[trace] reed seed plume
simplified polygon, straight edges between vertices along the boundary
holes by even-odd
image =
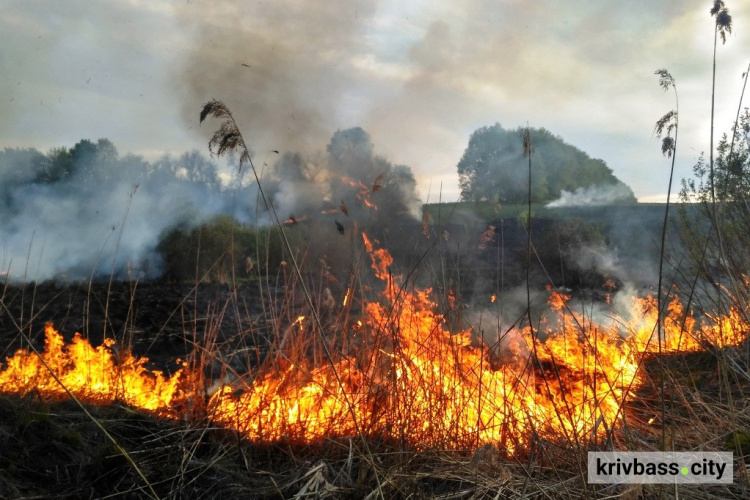
[[[674,154],[676,145],[675,146],[675,141],[672,135],[677,126],[677,112],[673,110],[667,113],[656,122],[655,131],[656,137],[662,139],[662,153],[669,158]],[[665,133],[666,136],[662,138]]]
[[[731,34],[732,30],[732,18],[723,0],[715,0],[713,6],[710,11],[711,16],[715,18],[715,23],[716,31],[722,40],[722,43],[726,43],[727,34]]]
[[[242,166],[251,161],[251,154],[250,150],[246,145],[242,136],[231,113],[224,103],[216,100],[211,100],[205,104],[200,113],[200,124],[209,116],[222,121],[220,125],[211,138],[208,145],[211,153],[220,157],[231,151],[240,150],[238,172],[241,172]]]

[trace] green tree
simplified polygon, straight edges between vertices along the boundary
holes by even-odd
[[[119,154],[113,143],[108,139],[101,138],[96,142],[86,139],[81,140],[71,148],[62,147],[50,149],[43,166],[37,173],[36,182],[50,184],[68,180],[75,178],[75,182],[86,184],[91,184],[105,180],[111,176],[119,160]]]
[[[39,183],[50,184],[58,182],[68,178],[73,174],[74,166],[71,150],[65,147],[60,147],[56,148],[52,148],[47,154],[41,169],[38,172],[35,180]]]
[[[182,176],[190,182],[201,183],[210,188],[216,188],[220,187],[220,182],[216,163],[206,158],[196,150],[180,155],[180,157],[175,164],[176,170],[172,173],[176,176]]]
[[[497,122],[494,126],[478,128],[471,136],[468,145],[457,166],[462,197],[465,201],[492,201],[514,203],[528,201],[528,176],[523,155],[522,129],[506,130]],[[559,198],[563,191],[570,191],[591,186],[603,186],[624,185],[600,159],[593,159],[579,149],[564,142],[562,138],[543,129],[529,129],[534,147],[534,163],[531,194],[533,202],[548,202]],[[628,196],[618,201],[636,202],[632,192],[627,188]]]
[[[71,151],[72,159],[77,182],[86,183],[90,183],[105,180],[111,176],[111,170],[116,167],[116,163],[119,157],[117,150],[111,141],[107,139],[100,139],[95,143],[89,140],[85,139],[75,144]]]
[[[704,204],[712,202],[712,191],[717,202],[740,202],[744,203],[750,201],[750,109],[746,108],[739,118],[738,124],[732,126],[732,135],[723,134],[717,146],[712,177],[709,163],[701,156],[693,169],[693,177],[682,181],[681,201],[685,202],[696,201]]]
[[[344,130],[339,130],[334,133],[327,148],[329,155],[329,165],[331,170],[357,179],[372,175],[371,167],[374,159],[373,154],[373,146],[368,133],[359,126]]]

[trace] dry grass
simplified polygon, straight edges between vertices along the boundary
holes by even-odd
[[[202,406],[199,399],[213,381],[224,381],[240,391],[252,391],[256,376],[298,364],[303,373],[328,364],[319,344],[324,339],[339,359],[360,354],[362,345],[347,335],[345,327],[360,318],[369,291],[361,277],[349,284],[350,294],[347,306],[329,306],[325,273],[309,279],[324,330],[321,335],[309,330],[315,325],[299,328],[298,317],[310,312],[294,275],[285,275],[283,269],[264,286],[261,312],[257,312],[237,288],[228,287],[226,293],[182,318],[184,340],[192,353],[187,362],[200,377],[192,379],[195,404],[182,422],[160,420],[148,414],[120,406],[86,408],[129,454],[160,498],[674,498],[674,489],[651,487],[602,487],[585,484],[586,451],[596,444],[538,436],[510,455],[494,446],[452,446],[451,450],[368,434],[333,437],[305,442],[292,436],[272,442],[252,442],[212,421],[211,406]],[[92,420],[70,402],[53,402],[33,392],[23,398],[2,397],[0,406],[0,497],[68,498],[121,496],[148,497],[142,480]],[[737,351],[729,349],[671,355],[660,363],[651,356],[643,364],[647,382],[625,407],[624,424],[610,431],[605,440],[619,449],[659,450],[662,424],[667,431],[669,450],[734,450],[737,458],[750,453],[749,381],[726,367]],[[741,473],[731,487],[679,488],[679,498],[742,498],[749,492]],[[385,347],[394,324],[383,324],[374,342]],[[659,376],[664,368],[667,391],[666,412],[661,407]],[[133,332],[121,331],[119,348],[126,349]],[[237,328],[229,336],[221,331],[226,322],[237,322]],[[343,285],[333,293],[347,292]]]
[[[377,498],[382,491],[384,498],[674,498],[674,489],[654,486],[588,486],[576,469],[586,461],[573,447],[541,440],[533,444],[533,452],[524,458],[504,456],[492,445],[473,450],[403,450],[383,441],[369,440],[369,454],[355,438],[328,439],[303,445],[280,442],[269,444],[248,442],[232,431],[213,426],[208,419],[179,422],[159,419],[118,405],[88,408],[97,418],[137,462],[160,498]],[[0,496],[10,498],[67,498],[146,497],[142,482],[98,428],[71,402],[49,402],[31,394],[24,398],[0,397]],[[689,374],[677,369],[667,380],[674,397],[668,402],[672,444],[677,448],[700,450],[733,449],[733,434],[741,431],[730,424],[732,412],[743,430],[750,424],[750,405],[743,396],[750,388],[746,382],[734,381],[729,388],[737,400],[733,409],[721,395],[721,379],[715,357],[707,353],[674,356],[675,365],[685,363],[693,367]],[[638,394],[638,401],[626,409],[628,426],[621,432],[630,449],[648,450],[657,448],[661,432],[647,421],[660,412],[659,388],[657,383]],[[679,498],[745,498],[748,486],[738,478],[733,485],[717,487],[679,487]],[[744,433],[743,447],[735,452],[750,454],[750,436]],[[659,369],[653,360],[646,363],[646,371]]]

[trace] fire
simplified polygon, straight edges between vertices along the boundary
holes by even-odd
[[[353,320],[347,334],[358,342],[350,355],[331,349],[335,358],[318,365],[304,356],[292,356],[293,342],[279,347],[280,352],[233,386],[225,385],[202,399],[215,423],[236,429],[250,440],[307,442],[362,432],[371,437],[406,442],[409,446],[465,449],[492,443],[511,453],[529,444],[534,436],[546,440],[584,443],[603,437],[607,431],[620,425],[624,407],[644,381],[639,365],[644,354],[666,351],[703,349],[708,344],[724,346],[741,342],[747,329],[739,311],[701,323],[686,314],[678,300],[671,300],[663,321],[663,333],[656,332],[657,315],[655,299],[634,299],[630,322],[595,323],[568,307],[569,296],[551,290],[547,317],[537,326],[511,330],[502,340],[499,353],[489,348],[472,330],[450,331],[429,290],[402,288],[402,278],[391,273],[392,256],[363,235],[363,242],[376,276],[386,284],[378,300],[365,303],[363,317]],[[192,396],[189,381],[200,379],[185,366],[170,377],[146,368],[147,360],[127,353],[115,355],[111,339],[95,348],[77,334],[68,347],[51,325],[47,325],[45,351],[39,356],[23,349],[7,360],[0,377],[0,390],[21,395],[34,390],[48,397],[65,397],[63,385],[81,400],[105,404],[116,400],[173,418]],[[298,327],[300,338],[314,332],[315,325],[300,314],[290,325]]]
[[[306,317],[307,316],[301,315],[297,317],[297,318],[294,322],[294,324],[298,324],[299,326],[300,331],[303,331],[304,328],[303,323]]]
[[[686,315],[682,304],[677,298],[673,298],[668,304],[667,311],[663,320],[664,333],[658,337],[654,327],[658,320],[657,298],[651,297],[644,299],[633,298],[632,317],[642,317],[640,321],[632,324],[636,332],[634,342],[643,350],[654,353],[659,351],[659,338],[661,338],[661,351],[672,352],[700,351],[709,346],[721,348],[740,344],[746,338],[748,326],[741,313],[734,307],[730,308],[729,315],[718,317],[708,315],[708,321],[699,324],[693,317]]]
[[[15,355],[7,360],[5,369],[0,374],[0,389],[7,393],[27,394],[32,391],[53,398],[66,397],[67,393],[63,386],[79,399],[94,403],[110,403],[114,401],[121,401],[129,405],[146,410],[168,413],[174,405],[185,400],[182,384],[182,368],[168,378],[162,372],[147,370],[148,358],[137,358],[126,352],[117,360],[112,352],[113,340],[107,338],[103,345],[95,348],[77,333],[70,344],[65,346],[62,336],[49,323],[45,327],[45,347],[40,356],[23,349],[16,351]]]

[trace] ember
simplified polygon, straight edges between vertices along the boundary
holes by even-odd
[[[371,202],[370,197],[371,194],[380,189],[379,181],[377,179],[371,190],[360,181],[351,178],[343,175],[341,178],[343,182],[347,184],[356,190],[356,198],[367,207],[377,210],[377,206]],[[382,180],[382,175],[377,178]],[[345,207],[342,212],[346,213]]]

